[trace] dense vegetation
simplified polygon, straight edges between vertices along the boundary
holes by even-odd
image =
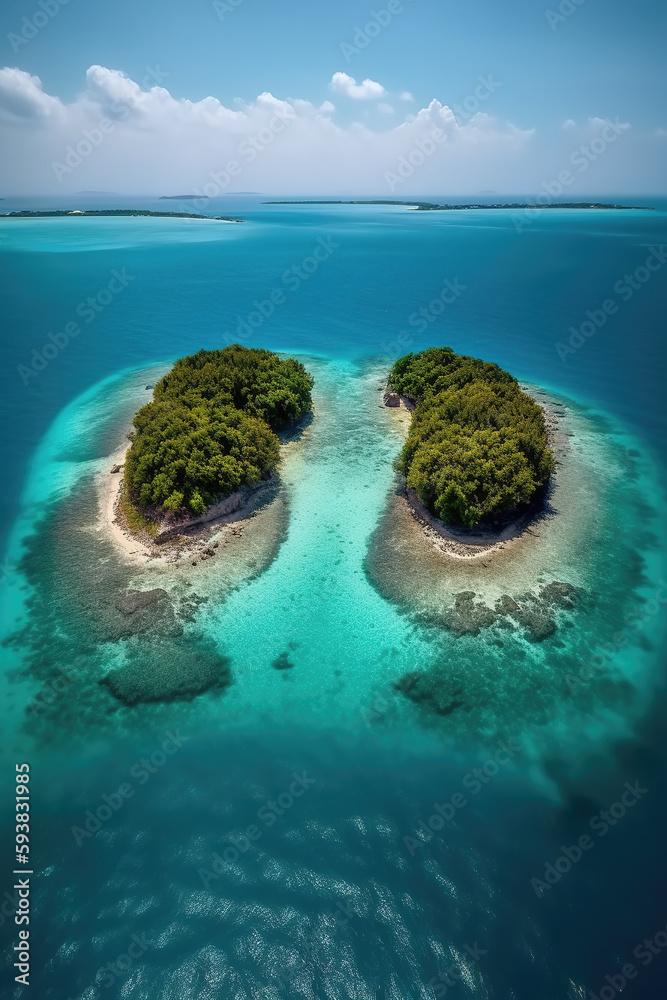
[[[154,393],[154,400],[176,400],[192,406],[204,400],[214,402],[217,406],[228,405],[264,420],[274,431],[295,425],[312,406],[311,393],[313,380],[300,362],[279,356],[267,350],[251,349],[233,345],[222,350],[205,351],[180,359],[156,387]]]
[[[223,350],[205,351],[180,359],[155,388],[153,400],[136,414],[125,466],[125,484],[131,500],[142,507],[157,505],[171,512],[184,508],[199,515],[214,501],[232,493],[242,485],[257,482],[278,463],[279,443],[275,431],[294,425],[311,407],[312,378],[300,363],[266,351],[234,345]]]
[[[456,354],[449,348],[432,348],[418,354],[409,354],[395,362],[389,381],[394,391],[418,401],[400,461],[401,471],[406,475],[408,488],[414,490],[425,505],[446,523],[474,526],[483,519],[528,503],[547,481],[553,468],[553,459],[547,445],[546,427],[542,410],[519,386],[517,380],[496,365]]]

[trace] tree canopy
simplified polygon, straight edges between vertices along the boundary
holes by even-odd
[[[520,387],[516,379],[495,364],[456,354],[449,348],[432,348],[418,354],[410,354],[396,361],[389,378],[394,390],[417,401],[408,436],[401,455],[400,465],[409,489],[413,489],[428,508],[445,522],[473,527],[483,519],[528,503],[547,481],[553,468],[553,458],[549,450],[543,411]]]
[[[311,392],[313,380],[302,364],[296,360],[285,358],[267,350],[245,348],[236,344],[220,350],[203,351],[180,359],[155,387],[154,400],[176,399],[192,407],[202,400],[210,400],[219,406],[230,405],[250,415],[261,418],[274,430],[280,430],[297,423],[312,407]]]
[[[242,485],[257,482],[278,464],[280,446],[275,431],[296,423],[312,406],[310,391],[314,381],[299,362],[266,351],[234,346],[219,351],[202,351],[179,360],[154,389],[154,399],[136,414],[125,466],[125,479],[130,499],[142,507],[156,505],[171,512],[184,508],[198,515],[216,500],[232,493]]]

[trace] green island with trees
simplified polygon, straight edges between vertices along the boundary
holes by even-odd
[[[208,506],[230,495],[244,485],[258,483],[276,467],[279,459],[279,441],[276,432],[296,425],[311,408],[313,379],[300,362],[269,351],[233,345],[220,350],[202,351],[180,359],[154,388],[153,400],[139,410],[134,419],[130,447],[125,460],[125,492],[134,510],[202,514]]]
[[[448,346],[408,354],[395,362],[389,377],[389,389],[416,402],[408,435],[399,460],[400,471],[405,475],[408,489],[414,491],[425,506],[445,523],[473,527],[481,522],[528,504],[548,481],[555,464],[549,448],[544,413],[534,400],[522,390],[515,378],[495,364],[455,353]]]
[[[455,204],[441,204],[429,202],[386,200],[357,200],[353,201],[333,200],[308,200],[270,201],[263,203],[270,205],[345,205],[388,206],[411,207],[418,211],[450,211],[479,209],[483,210],[516,209],[550,209],[637,210],[644,210],[643,206],[629,206],[617,204],[613,204],[582,202],[549,202],[542,204],[536,201],[532,203],[497,203],[491,204],[477,203]],[[646,206],[646,210],[653,210],[651,206]]]

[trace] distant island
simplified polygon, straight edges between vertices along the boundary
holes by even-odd
[[[62,211],[28,211],[12,212],[4,214],[0,218],[37,218],[60,217],[146,217],[169,218],[180,218],[239,223],[247,221],[237,217],[225,217],[186,213],[164,212],[157,212],[146,210],[122,209],[109,209],[107,210],[94,210],[84,211],[80,210]]]
[[[160,196],[159,200],[210,200],[208,196],[196,194],[185,194],[187,195],[167,196]],[[242,191],[237,192],[229,192],[229,196],[260,196],[261,192]]]
[[[286,200],[265,202],[262,204],[273,205],[379,205],[411,207],[419,211],[446,211],[480,209],[510,209],[515,210],[538,209],[550,209],[639,210],[653,210],[653,207],[580,202],[576,203],[557,203],[541,204],[519,203],[506,203],[484,204],[479,203],[461,204],[438,204],[429,202],[386,200],[357,200],[353,201],[335,200]]]
[[[404,356],[394,364],[389,377],[385,405],[398,407],[403,397],[413,411],[409,432],[399,462],[408,491],[413,491],[425,507],[445,524],[471,528],[525,508],[549,480],[554,467],[543,410],[519,385],[516,379],[497,365],[474,358],[455,354],[450,347],[442,347]]]
[[[210,200],[208,196],[197,194],[188,194],[184,195],[160,196],[159,200]],[[232,191],[227,194],[232,197],[241,196],[261,196],[261,192],[241,191],[236,192]]]

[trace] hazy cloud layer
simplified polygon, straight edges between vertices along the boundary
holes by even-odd
[[[606,119],[595,118],[583,123],[556,121],[549,136],[492,115],[494,98],[464,102],[465,112],[436,100],[412,115],[396,107],[413,96],[406,92],[392,95],[379,83],[367,79],[361,83],[341,72],[334,75],[330,86],[357,120],[340,120],[337,108],[330,100],[318,105],[302,99],[281,100],[266,92],[232,110],[212,96],[196,102],[172,97],[155,70],[141,85],[115,70],[93,65],[87,72],[85,90],[70,104],[44,92],[40,79],[14,67],[0,70],[0,129],[6,151],[0,171],[3,194],[64,193],[88,189],[157,194],[190,191],[218,194],[251,189],[274,193],[301,194],[334,192],[395,196],[425,193],[471,193],[484,188],[500,191],[536,191],[568,165],[571,154],[610,125]],[[637,177],[636,189],[657,190],[651,175],[653,155],[657,178],[663,142],[656,129],[639,136],[624,122],[603,154],[592,159],[577,189],[590,192],[628,188],[627,177]]]

